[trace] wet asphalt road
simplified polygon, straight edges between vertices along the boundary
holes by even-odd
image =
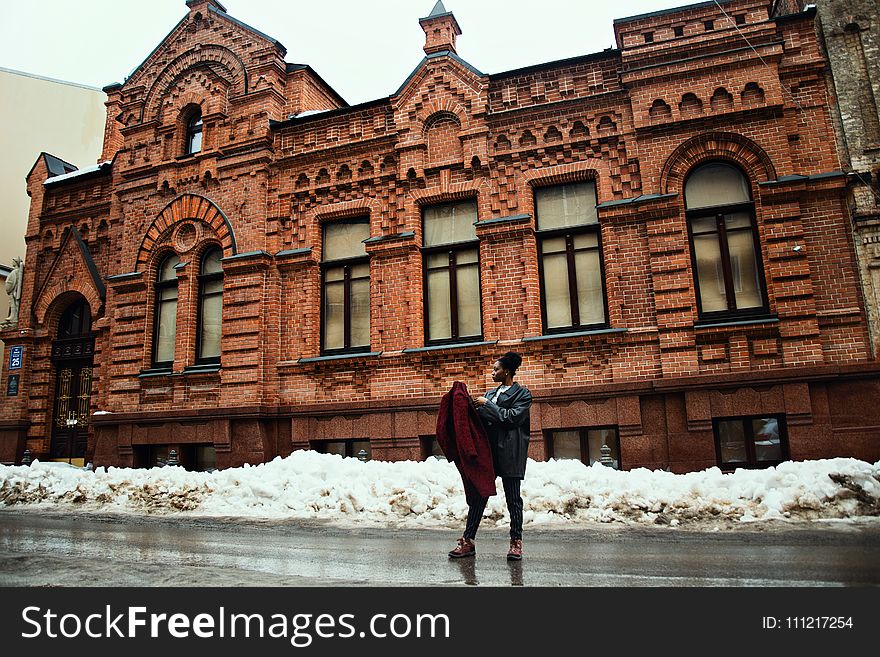
[[[880,585],[880,522],[772,524],[712,532],[680,529],[593,525],[585,529],[526,531],[522,563],[506,562],[507,536],[502,529],[480,529],[477,559],[449,560],[446,555],[458,534],[453,530],[423,530],[371,528],[341,528],[315,522],[274,522],[39,513],[0,509],[0,585],[5,586],[457,586],[823,586]]]

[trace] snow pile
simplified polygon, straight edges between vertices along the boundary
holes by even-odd
[[[57,464],[36,462],[31,466],[0,466],[0,502],[6,505],[67,506],[78,509],[127,513],[180,513],[218,517],[328,519],[340,522],[366,522],[414,526],[456,526],[465,520],[467,510],[460,478],[454,465],[433,459],[423,462],[368,462],[310,451],[298,451],[287,457],[262,464],[207,473],[189,472],[177,467],[145,469],[99,468],[94,472]],[[644,469],[618,471],[596,464],[589,467],[577,461],[529,462],[523,489],[525,524],[563,526],[587,522],[649,523],[673,526],[716,519],[744,522],[774,519],[818,519],[880,516],[880,461],[872,465],[852,458],[785,463],[773,468],[722,474],[718,467],[681,475]],[[498,479],[498,495],[491,498],[485,515],[500,526],[507,526],[505,499]]]

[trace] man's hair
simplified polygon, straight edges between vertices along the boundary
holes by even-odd
[[[510,351],[512,352],[508,352],[498,359],[501,365],[513,375],[522,363],[522,358],[520,354]]]

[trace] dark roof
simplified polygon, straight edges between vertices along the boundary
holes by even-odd
[[[570,66],[594,60],[615,57],[620,54],[620,49],[609,48],[602,51],[574,57],[546,62],[516,69],[490,74],[487,76],[491,79],[497,79],[510,76],[524,74],[557,67],[562,66]]]
[[[616,19],[612,22],[615,25],[647,18],[676,13],[686,10],[691,10],[701,8],[713,7],[717,6],[715,1],[708,1],[661,10]],[[719,0],[720,3],[725,4],[731,0]]]
[[[428,17],[430,18],[439,16],[444,15],[448,13],[444,5],[443,4],[442,0],[437,0],[435,5]]]
[[[25,179],[29,178],[40,161],[44,159],[50,177],[66,174],[78,170],[77,167],[56,157],[45,152],[41,152],[26,176]]]
[[[76,166],[66,162],[48,153],[41,153],[45,160],[47,168],[51,176],[57,176],[73,172],[79,170]]]
[[[295,116],[283,121],[274,121],[270,120],[270,129],[274,130],[278,130],[302,123],[312,120],[318,120],[360,110],[367,109],[371,107],[389,103],[389,98],[385,97],[369,101],[354,105],[318,112],[304,116]]]

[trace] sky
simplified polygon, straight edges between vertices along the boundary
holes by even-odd
[[[277,519],[322,519],[341,526],[371,525],[438,529],[461,528],[468,513],[461,480],[455,465],[432,457],[425,461],[371,462],[301,449],[267,463],[209,472],[188,472],[179,467],[81,469],[65,464],[36,462],[30,466],[0,466],[0,505],[25,511],[74,509],[79,513],[178,514],[208,517]],[[853,491],[860,488],[863,499],[876,506],[880,497],[880,461],[873,464],[850,458],[789,462],[758,470],[740,469],[728,475],[715,468],[683,474],[640,468],[622,472],[596,463],[589,467],[577,460],[529,461],[522,486],[524,527],[567,528],[603,523],[723,530],[774,520],[784,523],[859,522],[880,523],[880,518],[863,515],[870,506],[860,504]],[[504,496],[499,482],[497,494],[489,499],[483,526],[508,527]]]
[[[417,21],[430,13],[436,0],[220,0],[230,15],[279,40],[287,49],[286,61],[310,65],[351,104],[388,96],[396,90],[423,57],[424,34]],[[0,67],[100,88],[114,82],[123,82],[187,13],[185,0],[46,0],[37,2],[0,0]],[[613,19],[690,4],[687,0],[621,0],[614,2],[591,0],[444,0],[445,9],[454,13],[463,33],[458,39],[458,54],[483,73],[493,73],[595,52],[614,46]]]

